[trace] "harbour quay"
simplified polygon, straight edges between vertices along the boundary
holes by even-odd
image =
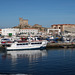
[[[75,48],[75,43],[51,43],[49,41],[46,47],[47,48]]]
[[[28,36],[29,37],[34,37],[32,38],[37,37],[38,40],[45,40],[49,42],[45,44],[47,44],[46,48],[74,48],[75,46],[75,24],[54,24],[49,26],[51,27],[43,27],[43,26],[38,24],[30,25],[28,23],[28,19],[19,18],[19,25],[18,25],[14,27],[8,28],[4,28],[0,29],[0,43],[2,43],[0,46],[1,47],[3,48],[4,46],[8,47],[5,45],[6,42],[9,47],[13,42],[17,41],[22,42],[27,41]],[[36,39],[34,39],[32,40],[31,38],[32,41]],[[23,46],[23,43],[22,44]]]
[[[49,48],[75,48],[75,43],[52,43],[48,42],[46,48],[46,49]],[[4,46],[3,47],[1,43],[0,45],[0,48],[3,48]]]

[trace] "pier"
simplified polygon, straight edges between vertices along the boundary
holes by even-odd
[[[46,48],[75,48],[75,43],[48,43]]]

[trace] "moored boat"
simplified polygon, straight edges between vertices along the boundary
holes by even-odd
[[[10,47],[6,47],[7,50],[30,50],[33,49],[31,50],[36,49],[42,49],[46,48],[47,42],[46,40],[34,40],[36,41],[32,40],[29,39],[27,42],[16,42],[12,43]]]

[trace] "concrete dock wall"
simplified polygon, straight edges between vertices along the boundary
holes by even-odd
[[[75,43],[48,43],[46,48],[75,48]]]

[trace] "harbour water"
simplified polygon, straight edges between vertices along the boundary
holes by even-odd
[[[63,49],[55,49],[39,50],[32,50],[16,51],[4,51],[6,50],[0,51],[0,75],[3,74],[1,75],[5,74],[3,75],[7,74],[12,75],[10,74],[16,75],[14,74],[25,75],[75,75],[75,49],[69,48],[70,49],[65,49],[61,48]]]

